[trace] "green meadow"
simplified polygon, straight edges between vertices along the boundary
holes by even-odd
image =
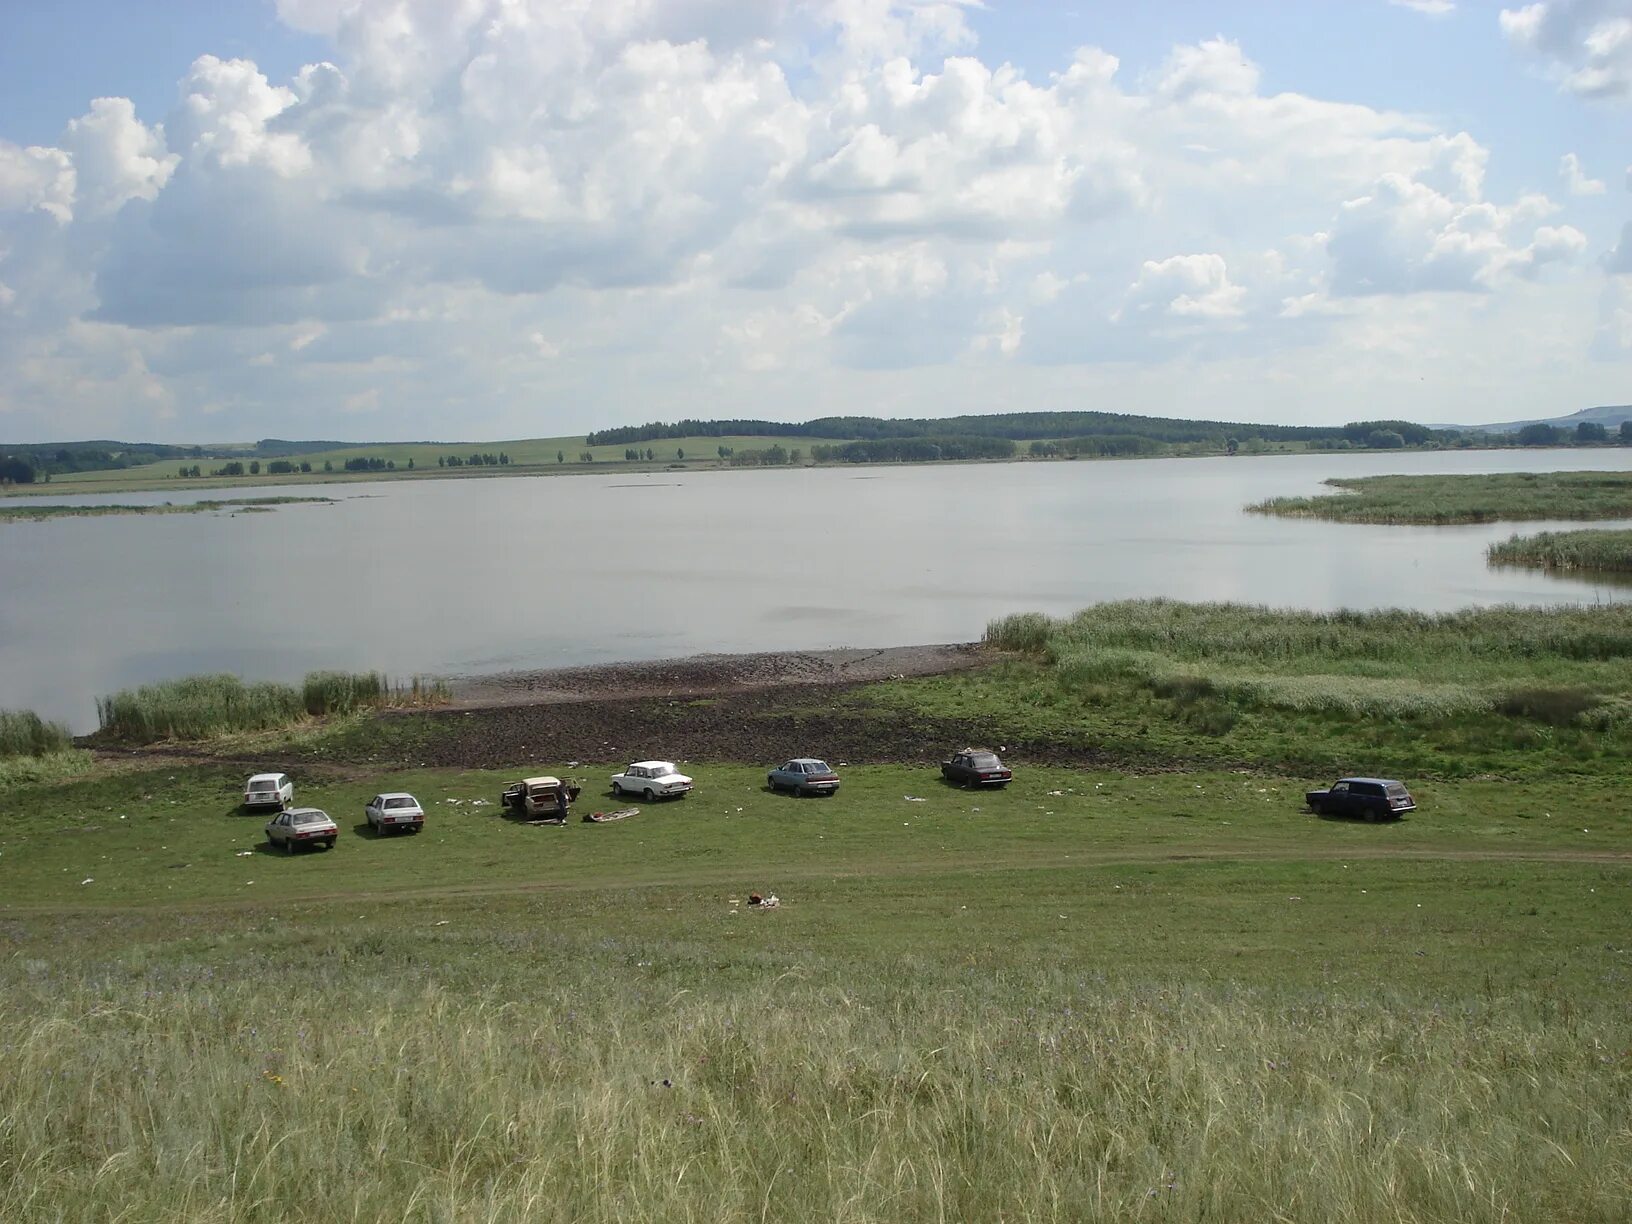
[[[580,812],[621,806],[604,789],[619,761],[552,761],[548,744],[504,771],[424,767],[425,748],[458,713],[363,711],[100,757],[88,773],[0,778],[0,1218],[34,1220],[1030,1220],[1611,1221],[1632,1211],[1632,860],[1623,701],[1632,636],[1616,610],[1329,616],[1155,601],[994,623],[987,667],[849,690],[807,703],[886,730],[940,717],[1007,751],[1017,779],[999,792],[955,789],[921,759],[846,762],[838,796],[804,801],[766,790],[763,762],[686,760],[697,791],[611,824],[528,825],[497,814],[500,786],[544,767],[581,780]],[[269,853],[260,815],[237,808],[245,774],[282,765],[342,829],[334,851]],[[1404,777],[1420,806],[1380,826],[1309,815],[1302,792],[1351,771]],[[430,815],[421,835],[375,838],[362,818],[369,795],[397,787],[416,793]]]

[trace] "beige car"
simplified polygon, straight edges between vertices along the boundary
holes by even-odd
[[[328,849],[334,848],[339,832],[338,826],[324,811],[314,808],[293,808],[279,814],[266,825],[266,832],[269,844],[291,855],[299,848],[321,845]]]

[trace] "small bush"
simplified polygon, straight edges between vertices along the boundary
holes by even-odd
[[[1499,713],[1561,727],[1576,721],[1599,705],[1599,698],[1583,689],[1534,687],[1511,691],[1497,700],[1495,707]]]
[[[1154,692],[1160,697],[1172,699],[1182,705],[1193,703],[1214,694],[1217,690],[1212,681],[1204,677],[1185,675],[1176,675],[1157,679],[1152,686]]]
[[[72,747],[72,737],[67,727],[58,723],[45,721],[32,711],[0,710],[0,757],[39,757],[68,750]]]

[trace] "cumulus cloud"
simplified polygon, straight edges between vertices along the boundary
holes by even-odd
[[[1499,15],[1500,29],[1511,43],[1535,59],[1565,90],[1587,98],[1624,100],[1632,97],[1632,8],[1623,0],[1544,0],[1515,9],[1503,9]]]
[[[1603,181],[1590,178],[1584,171],[1576,154],[1572,152],[1564,155],[1560,162],[1560,174],[1565,181],[1567,190],[1573,195],[1597,195],[1606,193],[1606,185]]]
[[[1145,261],[1138,277],[1128,290],[1124,310],[1141,312],[1156,311],[1175,318],[1198,320],[1220,320],[1238,317],[1241,313],[1245,288],[1231,283],[1224,258],[1217,254],[1174,255],[1161,261]]]
[[[959,370],[942,385],[969,395],[979,370],[1195,356],[1206,360],[1334,339],[1377,297],[1512,291],[1580,258],[1587,242],[1542,196],[1492,199],[1485,186],[1488,149],[1412,114],[1264,88],[1264,75],[1239,43],[1222,37],[1177,47],[1136,80],[1105,47],[1062,52],[1056,71],[1030,74],[980,54],[966,2],[918,0],[278,0],[282,19],[330,42],[333,55],[277,82],[249,59],[202,55],[187,69],[168,114],[140,117],[127,99],[96,98],[51,147],[0,147],[0,411],[46,421],[56,406],[133,414],[136,424],[99,417],[85,431],[141,433],[143,420],[254,420],[282,432],[281,412],[352,412],[420,434],[469,432],[440,422],[448,407],[548,433],[612,422],[657,392],[674,412],[763,412],[764,378],[795,376],[774,391],[778,413],[817,415],[856,371]],[[577,415],[536,425],[515,404],[557,404]],[[1578,191],[1592,182],[1571,155],[1560,170]],[[897,402],[908,413],[972,404]]]
[[[1486,152],[1465,134],[1437,142],[1435,161],[1415,176],[1394,173],[1383,176],[1366,195],[1345,202],[1326,238],[1333,292],[1340,296],[1434,292],[1489,292],[1507,277],[1534,277],[1545,265],[1572,260],[1586,247],[1586,236],[1571,226],[1549,227],[1538,223],[1557,208],[1543,196],[1527,196],[1506,207],[1482,198]]]

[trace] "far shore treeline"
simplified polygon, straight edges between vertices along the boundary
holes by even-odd
[[[730,466],[798,466],[810,463],[886,463],[954,460],[1057,459],[1369,449],[1632,445],[1632,419],[1615,419],[1630,409],[1590,409],[1605,420],[1534,422],[1515,428],[1434,427],[1396,419],[1354,421],[1340,426],[1303,426],[1170,418],[1095,411],[1018,412],[934,418],[825,417],[797,424],[756,419],[688,419],[606,429],[581,437],[510,441],[504,450],[471,449],[470,442],[343,442],[264,439],[251,445],[202,446],[108,441],[0,445],[0,485],[30,485],[90,473],[132,470],[131,479],[230,478],[299,474],[378,473],[472,467],[539,468],[617,460],[600,448],[622,447],[625,463],[717,462]],[[159,472],[152,468],[180,459],[179,467]],[[644,445],[659,441],[679,442],[674,448]]]

